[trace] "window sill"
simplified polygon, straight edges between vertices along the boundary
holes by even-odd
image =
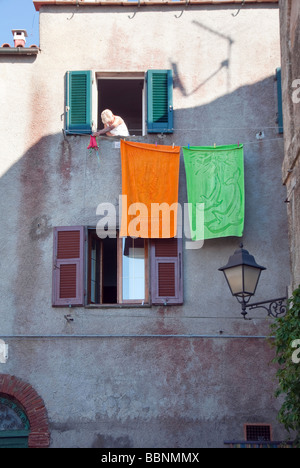
[[[122,139],[129,141],[134,141],[139,138],[142,139],[148,136],[146,135],[148,134],[142,135],[132,135],[122,136],[118,135],[112,136],[108,136],[104,134],[105,135],[100,135],[96,137],[96,138],[100,140],[113,141],[119,141]],[[79,132],[62,129],[63,134],[66,136],[91,136],[92,132],[93,134],[95,132],[89,131],[85,131]]]
[[[145,309],[153,307],[150,305],[152,304],[131,304],[128,303],[124,304],[90,304],[85,306],[86,309],[124,309],[141,308],[145,308]]]

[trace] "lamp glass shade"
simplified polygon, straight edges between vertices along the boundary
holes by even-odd
[[[249,295],[251,296],[255,294],[256,289],[261,272],[261,269],[245,265],[244,268],[244,295]]]
[[[237,266],[226,269],[223,271],[233,296],[242,294],[243,290],[243,266],[241,265]]]
[[[224,270],[224,273],[231,291],[232,295],[242,297],[248,297],[254,295],[256,290],[261,271],[261,269],[245,265],[239,265]]]

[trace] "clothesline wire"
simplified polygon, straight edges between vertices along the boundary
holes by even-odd
[[[279,141],[283,142],[283,139],[281,138],[275,138],[269,139],[263,138],[263,139],[255,141],[250,141],[246,142],[240,141],[239,144],[241,145],[256,144],[260,144],[264,142],[275,141]],[[189,146],[188,144],[180,145],[179,145],[174,142],[175,145],[178,146]],[[196,145],[192,145],[190,144],[191,147]],[[218,146],[217,144],[216,148],[217,150],[217,146]],[[130,140],[128,141],[133,141],[131,140]],[[199,144],[198,146],[200,146]]]
[[[259,144],[265,141],[265,142],[279,140],[279,141],[283,141],[283,139],[281,138],[275,138],[271,139],[266,139],[255,141],[245,142],[241,144]]]
[[[252,127],[246,126],[248,127],[209,127],[189,128],[179,128],[177,127],[171,130],[175,131],[179,131],[177,130],[184,131],[191,131],[208,130],[206,129],[213,130],[218,130],[222,129],[231,130],[254,130],[252,129],[259,130],[270,129],[274,129],[278,130],[278,126],[263,126],[257,125],[259,126]],[[142,129],[141,128],[138,128],[134,129],[129,129],[132,131],[142,131]]]
[[[240,143],[244,145],[247,144],[259,144],[263,142],[273,141],[277,140],[282,141],[284,140],[281,138],[274,138],[272,139],[265,139],[254,141],[246,142],[242,142]]]
[[[275,141],[279,141],[283,142],[283,138],[282,137],[278,137],[276,138],[264,138],[258,139],[255,141],[238,141],[237,144],[245,145],[254,144],[260,144],[266,142]],[[175,146],[195,146],[188,143],[183,145],[181,144],[175,143],[176,140],[171,142],[177,145]],[[128,141],[134,141],[132,140],[131,139],[133,137],[137,137],[137,135],[131,135],[128,137],[121,137],[125,140],[127,138],[129,138],[130,140]],[[81,135],[80,133],[72,132],[68,133],[71,135]],[[162,134],[166,136],[168,135],[166,134]],[[158,138],[161,138],[159,135]]]

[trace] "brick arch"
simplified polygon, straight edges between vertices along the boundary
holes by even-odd
[[[0,393],[5,394],[14,398],[21,404],[25,411],[30,423],[30,430],[28,442],[29,448],[45,448],[49,447],[50,437],[48,419],[47,413],[44,402],[31,385],[14,376],[4,374],[0,374]]]

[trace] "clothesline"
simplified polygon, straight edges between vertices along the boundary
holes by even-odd
[[[276,126],[268,126],[258,125],[254,127],[248,127],[250,126],[244,127],[206,127],[204,126],[196,128],[179,128],[177,127],[171,130],[176,131],[195,131],[200,132],[198,131],[204,129],[215,130],[223,129],[230,130],[253,130],[253,129],[257,130],[270,129],[274,129],[278,130],[278,125]],[[131,131],[143,131],[141,130],[143,129],[140,128],[136,129],[131,129]]]
[[[264,138],[256,141],[250,141],[246,142],[242,141],[238,142],[242,145],[255,144],[260,144],[264,142],[275,141],[276,140],[283,142],[283,139],[281,138],[274,138],[268,139]],[[177,146],[188,146],[188,144],[181,145],[176,143],[176,141],[174,141],[174,144]],[[129,138],[127,137],[126,137],[122,139]],[[195,145],[191,145],[189,146],[193,146]],[[134,140],[129,140],[132,141]],[[173,144],[173,141],[172,142]]]
[[[242,142],[243,145],[248,144],[261,144],[263,142],[273,141],[277,140],[282,141],[284,140],[282,138],[278,138],[268,139],[263,138],[263,139],[255,141],[246,142]]]
[[[237,144],[247,145],[254,144],[260,144],[264,142],[276,141],[278,140],[282,142],[283,142],[283,138],[282,137],[272,138],[267,138],[261,137],[263,138],[260,138],[255,141],[238,141]],[[172,140],[173,146],[176,144],[176,146],[193,146],[195,145],[190,145],[190,143],[183,145],[174,142],[177,140]],[[133,141],[134,142],[135,141],[130,138],[135,137],[137,136],[133,135],[132,136],[120,138],[125,140],[129,137],[129,141]],[[218,146],[216,142],[214,142],[214,146],[216,147]],[[94,137],[95,145],[97,146],[96,140]],[[158,139],[159,137],[161,140],[162,137],[158,135]],[[167,134],[161,134],[164,135],[165,138]],[[91,146],[87,147],[90,148]],[[76,133],[73,134],[76,135]]]

